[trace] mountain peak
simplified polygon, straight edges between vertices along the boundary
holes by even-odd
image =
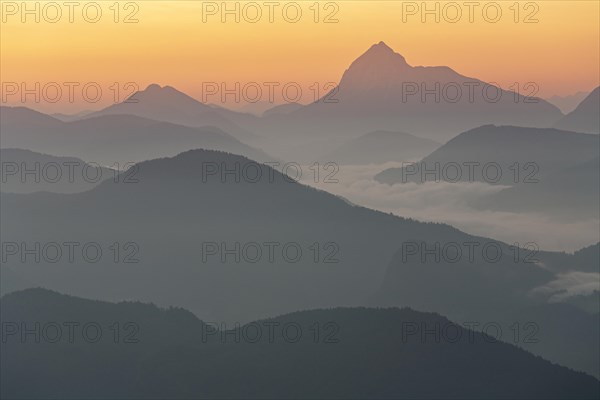
[[[364,53],[355,60],[345,72],[340,82],[340,88],[344,88],[346,91],[355,89],[357,90],[378,87],[384,87],[388,86],[390,77],[406,76],[404,75],[413,68],[406,61],[404,57],[397,53],[381,40],[379,43],[374,44]]]
[[[132,98],[146,102],[151,102],[160,103],[166,106],[170,106],[175,105],[179,106],[192,105],[197,105],[199,102],[191,97],[171,86],[166,85],[162,86],[153,82],[144,89],[137,92],[130,98]]]
[[[380,41],[379,43],[374,44],[364,53],[355,60],[351,65],[349,70],[370,71],[374,73],[391,72],[400,72],[397,70],[403,70],[412,68],[406,63],[405,57],[397,53],[384,42]]]
[[[376,48],[387,51],[393,52],[393,48],[392,50],[384,41],[380,41],[380,42],[371,46],[371,48]]]
[[[397,61],[402,60],[405,64],[406,62],[403,56],[397,53],[383,41],[379,41],[381,42],[374,44],[364,53],[356,60],[364,59],[368,59],[372,61],[383,60],[391,60],[393,59]]]
[[[154,83],[147,86],[146,89],[145,89],[140,92],[157,93],[164,93],[179,94],[183,94],[185,93],[181,92],[173,87],[168,85],[162,86],[158,84]]]

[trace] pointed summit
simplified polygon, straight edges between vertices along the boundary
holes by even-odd
[[[355,60],[345,72],[340,82],[340,87],[346,90],[363,90],[367,88],[380,87],[388,86],[391,77],[403,76],[412,69],[403,56],[397,53],[381,40],[379,43],[373,45],[364,53]]]
[[[370,61],[368,62],[389,61],[401,62],[407,64],[403,56],[397,53],[384,42],[380,41],[379,43],[373,45],[354,62],[365,59]]]
[[[553,126],[562,116],[558,108],[540,99],[533,104],[528,104],[520,97],[518,102],[513,100],[515,93],[501,91],[497,86],[499,102],[492,105],[484,88],[487,84],[479,79],[462,75],[448,66],[413,66],[382,41],[374,44],[369,43],[368,50],[350,64],[340,80],[335,92],[323,101],[315,102],[289,114],[290,119],[297,118],[299,127],[308,121],[320,118],[314,125],[315,135],[329,129],[333,135],[356,135],[375,130],[404,131],[445,142],[454,136],[469,129],[486,124],[532,126]],[[597,102],[594,113],[598,115]]]
[[[393,53],[394,52],[384,41],[380,41],[380,42],[371,46],[371,49],[380,49],[377,51],[388,51]]]

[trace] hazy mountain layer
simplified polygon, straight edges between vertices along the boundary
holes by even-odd
[[[23,107],[1,107],[2,147],[7,148],[16,147],[44,153],[79,157],[87,161],[109,166],[116,162],[121,165],[145,160],[151,158],[174,155],[192,148],[200,148],[221,150],[244,155],[264,161],[273,159],[261,151],[250,147],[215,127],[195,128],[128,115],[110,115],[99,117],[92,117],[71,122],[63,122],[48,116]]]
[[[431,140],[417,137],[406,133],[400,132],[377,131],[369,133],[347,142],[342,145],[322,158],[340,164],[360,165],[365,164],[380,164],[391,161],[397,161],[416,160],[430,153],[441,145]]]
[[[573,111],[568,114],[557,123],[556,127],[560,129],[564,129],[572,131],[590,133],[600,133],[600,87],[598,87],[590,93]]]
[[[132,299],[186,307],[201,317],[246,322],[254,319],[301,309],[346,305],[355,306],[370,304],[383,282],[397,282],[388,278],[390,261],[397,250],[423,242],[433,245],[459,244],[464,252],[461,258],[443,270],[443,280],[434,269],[407,263],[402,282],[413,282],[409,292],[401,288],[405,300],[423,305],[426,310],[480,318],[484,309],[488,318],[494,318],[501,312],[548,303],[554,292],[536,290],[552,284],[562,274],[580,271],[582,262],[575,263],[572,255],[531,250],[465,234],[447,225],[416,222],[355,206],[335,196],[298,184],[275,170],[242,157],[219,152],[198,150],[180,154],[176,157],[148,161],[136,165],[138,183],[126,185],[102,184],[87,192],[65,196],[47,193],[26,195],[2,194],[2,239],[13,247],[4,249],[2,288],[4,292],[32,286],[42,286],[72,294],[109,300]],[[477,243],[472,259],[468,258],[465,243]],[[434,254],[426,257],[428,267],[439,266]],[[72,261],[67,244],[75,241]],[[429,290],[432,281],[441,286],[437,290]],[[585,368],[581,362],[571,366]]]
[[[71,157],[60,157],[19,149],[0,149],[1,174],[2,178],[0,187],[2,192],[19,193],[30,193],[40,191],[45,191],[59,193],[74,193],[89,190],[107,178],[117,182],[119,171],[102,167],[98,164],[92,165],[86,163],[80,159]]]

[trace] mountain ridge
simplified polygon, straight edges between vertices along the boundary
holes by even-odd
[[[395,308],[382,309],[341,307],[301,311],[257,321],[247,325],[228,328],[229,341],[185,309],[161,309],[145,303],[106,303],[69,296],[39,288],[5,295],[0,300],[4,323],[17,320],[30,323],[33,319],[46,326],[48,320],[56,325],[68,321],[83,324],[91,320],[103,329],[113,326],[136,326],[135,330],[124,328],[123,337],[110,335],[93,344],[86,343],[76,333],[72,344],[62,339],[56,343],[15,342],[14,334],[3,340],[2,368],[5,379],[1,389],[3,397],[32,398],[49,390],[63,398],[87,397],[91,394],[105,398],[141,397],[146,398],[234,397],[267,398],[325,397],[330,398],[419,398],[423,396],[439,398],[514,398],[587,398],[598,396],[598,379],[548,362],[521,349],[476,331],[469,331],[438,314]],[[444,335],[441,341],[430,340],[405,328],[407,324],[418,329],[452,326],[452,336]],[[278,327],[294,324],[305,332],[294,342],[285,339]],[[262,335],[256,342],[247,327],[263,327],[266,323],[275,328],[272,335]],[[316,337],[310,329],[317,325],[324,331]],[[23,385],[25,377],[36,380],[37,385]],[[27,368],[32,361],[38,368]]]

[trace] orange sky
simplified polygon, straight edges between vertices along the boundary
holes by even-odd
[[[463,15],[457,18],[456,7],[438,1],[439,22],[435,21],[436,14],[421,15],[422,2],[380,1],[355,1],[319,2],[315,8],[315,1],[275,2],[273,22],[269,22],[269,7],[265,1],[238,3],[240,22],[232,14],[222,23],[221,2],[181,1],[121,1],[116,23],[114,1],[96,1],[102,13],[97,23],[90,23],[95,17],[95,5],[83,0],[73,11],[73,23],[69,22],[69,7],[57,0],[58,8],[42,2],[27,2],[31,10],[38,3],[40,22],[35,22],[35,14],[23,15],[21,2],[1,1],[0,69],[4,93],[3,104],[20,103],[20,93],[6,97],[9,82],[24,83],[30,88],[54,82],[63,87],[63,95],[55,104],[45,100],[54,97],[51,84],[48,93],[35,105],[33,95],[27,96],[27,105],[40,110],[72,112],[83,109],[96,109],[114,102],[115,91],[109,88],[116,81],[122,87],[117,99],[122,100],[125,82],[133,82],[142,89],[152,82],[174,86],[202,100],[202,82],[225,82],[232,88],[234,82],[256,82],[265,88],[263,99],[268,101],[264,82],[299,83],[303,89],[301,102],[313,100],[314,91],[308,88],[316,81],[322,88],[328,82],[337,82],[348,65],[371,45],[383,40],[413,65],[446,65],[465,75],[497,83],[506,88],[516,83],[536,82],[541,96],[563,95],[592,90],[600,81],[599,1],[551,1],[519,2],[516,8],[513,1],[478,2],[469,22],[469,9],[465,1],[456,1]],[[80,88],[88,82],[97,82],[103,91],[97,103],[85,101]],[[72,103],[64,82],[78,82]],[[133,23],[122,22],[129,13],[138,21]],[[325,23],[324,19],[331,14],[338,22]],[[52,23],[58,9],[63,13],[58,22]],[[253,24],[257,8],[262,12],[262,17]],[[497,22],[492,22],[496,15],[497,5],[502,13]],[[296,9],[303,13],[294,24]],[[434,9],[436,2],[427,2],[427,8]],[[82,12],[85,4],[87,12],[87,22]],[[228,7],[234,9],[236,2],[228,2]],[[221,102],[216,95],[210,102]]]

